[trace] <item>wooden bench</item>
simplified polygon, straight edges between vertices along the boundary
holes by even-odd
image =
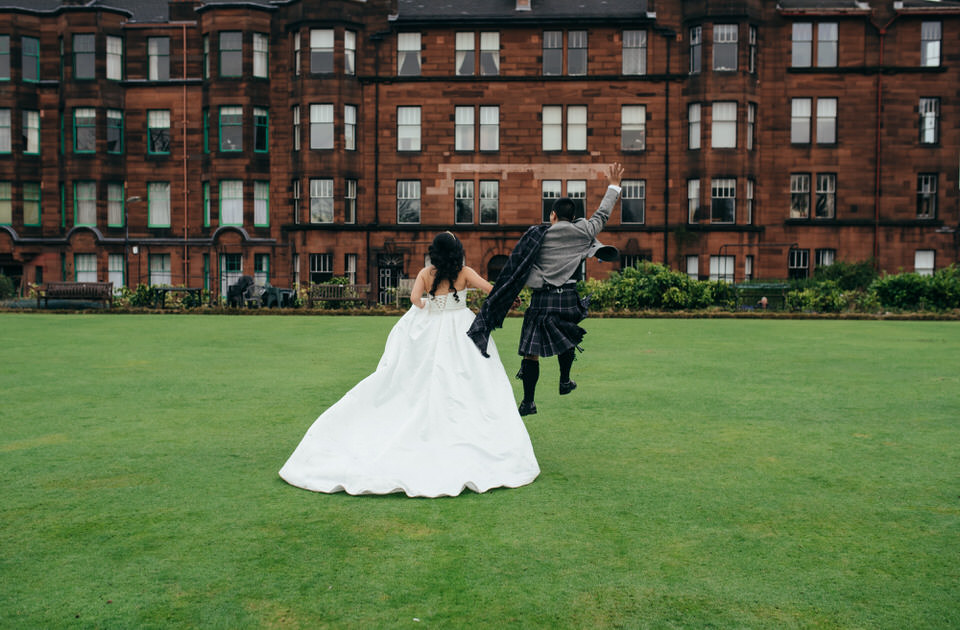
[[[313,308],[315,302],[361,301],[367,303],[369,296],[370,288],[370,284],[311,284],[308,290],[308,307]]]
[[[39,309],[41,298],[46,308],[49,299],[70,300],[81,300],[101,302],[107,307],[112,306],[113,296],[113,282],[48,282],[40,286],[37,295],[37,305]]]

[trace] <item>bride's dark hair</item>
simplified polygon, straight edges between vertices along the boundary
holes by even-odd
[[[457,237],[449,232],[444,232],[437,235],[430,246],[428,252],[431,262],[436,269],[436,274],[429,292],[430,296],[435,296],[436,291],[442,281],[446,280],[449,284],[455,300],[460,301],[455,286],[455,281],[463,267],[463,262],[465,256],[463,246]]]

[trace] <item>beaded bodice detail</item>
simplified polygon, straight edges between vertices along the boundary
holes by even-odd
[[[458,291],[459,301],[454,297],[453,292],[440,295],[433,297],[428,297],[427,302],[430,312],[441,312],[462,309],[466,308],[466,291]]]

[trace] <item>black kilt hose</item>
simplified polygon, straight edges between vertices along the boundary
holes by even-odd
[[[577,325],[588,315],[587,300],[581,300],[574,285],[558,288],[545,289],[533,291],[531,303],[524,315],[518,353],[522,356],[534,356],[547,357],[561,354],[579,345],[587,331]]]

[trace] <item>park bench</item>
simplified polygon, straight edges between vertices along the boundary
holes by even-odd
[[[41,285],[37,293],[37,305],[39,309],[41,298],[46,308],[49,299],[62,300],[80,300],[101,302],[108,307],[112,305],[113,297],[113,282],[49,282]]]
[[[316,302],[360,301],[367,302],[369,297],[370,288],[370,284],[311,284],[307,293],[308,305],[311,309]]]

